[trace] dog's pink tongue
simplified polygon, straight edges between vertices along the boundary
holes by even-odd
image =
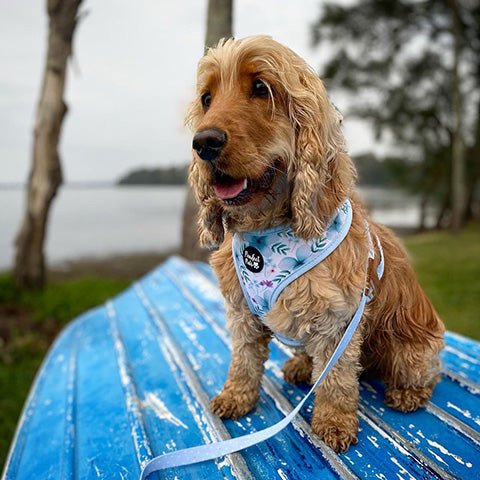
[[[235,197],[240,194],[244,187],[244,180],[239,180],[232,183],[224,184],[218,183],[214,184],[215,194],[221,199],[231,199]]]

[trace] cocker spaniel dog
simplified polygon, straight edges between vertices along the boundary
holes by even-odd
[[[344,353],[315,392],[315,405],[311,420],[312,430],[334,450],[342,452],[357,441],[358,421],[359,375],[363,370],[373,369],[381,375],[386,385],[385,400],[387,405],[406,412],[425,406],[440,376],[441,367],[438,355],[443,346],[444,326],[419,284],[403,249],[389,230],[371,220],[354,192],[355,168],[345,149],[340,115],[329,101],[324,86],[313,70],[293,51],[265,36],[254,36],[243,39],[222,41],[199,61],[197,95],[186,117],[194,132],[190,182],[199,205],[200,242],[205,246],[219,247],[210,258],[226,302],[227,324],[232,336],[233,349],[228,376],[223,391],[211,401],[211,411],[223,418],[237,418],[246,414],[256,405],[273,332],[302,344],[282,368],[286,382],[315,382],[333,352],[357,308],[368,277],[373,285],[373,298],[366,308],[361,322]],[[337,222],[341,239],[321,262],[312,264],[309,257],[329,242],[327,231],[336,235]],[[384,262],[383,277],[379,280],[374,273],[380,261]],[[294,278],[287,277],[296,269]]]

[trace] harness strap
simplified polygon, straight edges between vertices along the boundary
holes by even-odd
[[[278,340],[282,343],[290,347],[301,347],[305,345],[305,343],[304,342],[295,340],[289,337],[285,336],[282,335],[277,332],[273,332],[273,333],[277,340]]]
[[[290,347],[301,347],[306,346],[304,342],[295,340],[289,337],[280,334],[274,331],[273,333],[277,340]],[[379,251],[380,259],[376,272],[379,280],[382,278],[384,270],[384,259],[383,250],[379,239],[377,235],[375,235],[376,243]],[[368,222],[365,220],[365,225],[366,233],[369,245],[368,256],[369,260],[375,260],[375,249]],[[366,281],[368,293],[367,296],[367,303],[369,303],[373,298],[374,285],[369,276],[369,262],[368,260],[366,270]]]

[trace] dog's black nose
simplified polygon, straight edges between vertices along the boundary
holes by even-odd
[[[227,140],[227,136],[225,132],[216,128],[209,128],[197,132],[194,136],[193,141],[193,147],[197,152],[200,158],[206,161],[213,161],[218,157]]]

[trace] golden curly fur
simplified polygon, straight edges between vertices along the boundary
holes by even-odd
[[[211,401],[211,410],[222,417],[238,418],[251,410],[257,401],[272,330],[306,343],[283,367],[285,380],[295,383],[315,380],[328,360],[357,308],[364,286],[368,241],[365,232],[365,219],[369,222],[371,232],[380,238],[385,257],[385,271],[382,280],[375,283],[375,297],[367,307],[361,323],[345,352],[316,392],[312,428],[333,450],[344,451],[357,440],[358,377],[363,369],[376,369],[386,383],[386,404],[404,411],[412,411],[426,404],[440,375],[439,351],[444,347],[442,323],[417,281],[403,249],[388,229],[372,221],[354,193],[355,168],[345,149],[339,115],[328,99],[324,86],[313,70],[294,52],[265,36],[254,36],[239,40],[222,41],[199,61],[197,93],[186,120],[197,133],[213,128],[224,132],[226,141],[215,159],[202,159],[195,150],[190,171],[190,182],[200,207],[199,228],[202,245],[220,247],[210,258],[226,301],[227,322],[232,335],[233,351],[228,377],[223,391]],[[250,312],[237,277],[231,251],[232,233],[264,229],[290,223],[297,236],[306,239],[319,238],[337,208],[347,198],[351,198],[354,214],[350,231],[338,248],[322,262],[286,287],[263,323]],[[246,190],[233,199],[218,193],[222,182],[228,186],[245,180]]]

